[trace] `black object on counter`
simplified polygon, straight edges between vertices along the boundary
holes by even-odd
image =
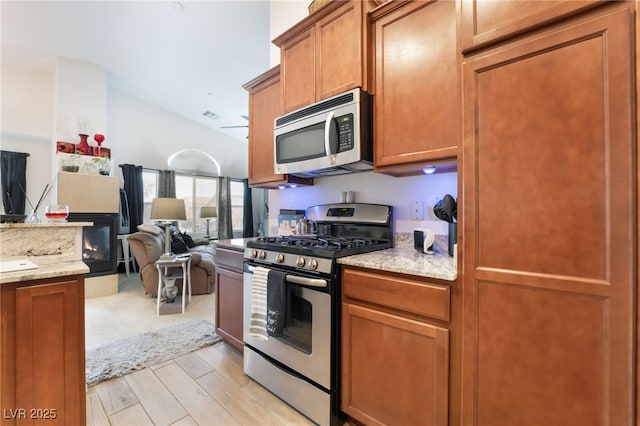
[[[450,256],[454,256],[455,245],[457,241],[457,222],[449,222],[448,227],[448,252]]]

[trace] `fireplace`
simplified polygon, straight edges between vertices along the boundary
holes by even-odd
[[[82,247],[82,258],[84,262],[91,270],[85,277],[93,277],[113,274],[117,274],[117,236],[119,217],[118,213],[70,213],[68,219],[71,222],[93,222],[93,226],[83,227]]]

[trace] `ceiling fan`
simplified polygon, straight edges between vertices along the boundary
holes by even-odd
[[[246,125],[240,125],[224,126],[219,127],[221,128],[244,128],[242,127],[248,128],[248,124],[244,124]],[[248,116],[245,115],[241,115],[241,117],[248,121]]]

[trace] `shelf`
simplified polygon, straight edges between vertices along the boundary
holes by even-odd
[[[58,162],[58,171],[62,173],[91,175],[102,176],[111,176],[113,173],[113,160],[106,157],[102,157],[78,154],[74,154],[59,152],[56,154]],[[108,166],[108,173],[99,170],[102,163]],[[73,167],[76,171],[72,171]]]

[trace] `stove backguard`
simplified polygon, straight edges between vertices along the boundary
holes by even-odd
[[[114,274],[117,274],[117,236],[119,217],[118,213],[69,213],[68,222],[93,222],[93,226],[83,227],[83,238],[82,259],[86,265],[90,268],[90,272],[85,277],[90,277]]]

